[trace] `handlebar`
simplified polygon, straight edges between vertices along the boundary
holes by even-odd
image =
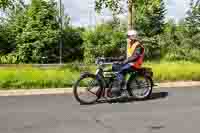
[[[117,57],[119,58],[115,57],[105,57],[107,58],[103,57],[98,57],[96,60],[96,64],[99,65],[107,65],[116,63],[120,63],[125,59],[122,57]]]

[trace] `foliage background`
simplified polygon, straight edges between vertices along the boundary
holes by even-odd
[[[95,66],[91,65],[83,65],[86,63],[94,63],[96,56],[114,57],[125,56],[126,50],[126,44],[127,20],[119,19],[117,15],[113,13],[113,19],[97,25],[93,27],[74,27],[69,25],[70,17],[62,11],[64,18],[62,32],[59,28],[58,6],[55,0],[31,0],[31,3],[25,4],[23,0],[0,0],[0,9],[6,16],[0,18],[0,64],[23,64],[21,67],[17,65],[13,67],[0,67],[0,88],[6,89],[13,88],[40,88],[71,87],[79,76],[81,71],[95,71]],[[174,20],[165,20],[166,10],[166,6],[163,0],[136,0],[135,6],[136,10],[136,29],[138,30],[140,38],[144,45],[146,50],[145,57],[145,66],[153,68],[154,74],[154,79],[158,81],[196,80],[200,80],[200,33],[200,3],[191,0],[190,9],[187,14],[186,18],[175,24]],[[31,65],[27,68],[24,64],[59,64],[59,41],[62,37],[63,45],[63,63],[68,65],[62,67],[44,68],[35,68]],[[100,1],[99,10],[101,7],[102,2],[108,2],[109,7],[117,11],[120,11],[115,8],[120,5],[115,3],[109,3],[110,0],[96,0]],[[116,2],[121,0],[111,0]],[[112,8],[113,4],[117,5]]]
[[[70,16],[64,13],[63,31],[61,32],[59,28],[58,13],[58,6],[55,0],[32,0],[30,4],[26,4],[21,0],[0,0],[0,8],[6,15],[6,17],[1,17],[0,30],[0,64],[11,64],[44,63],[46,64],[51,63],[59,63],[59,39],[62,38],[63,42],[63,62],[67,63],[76,61],[90,63],[94,63],[95,58],[99,56],[114,57],[125,55],[126,43],[126,35],[127,27],[126,20],[119,19],[116,14],[113,14],[113,19],[97,25],[94,27],[74,27],[69,25],[70,20]],[[186,18],[177,23],[172,20],[165,21],[166,10],[166,6],[163,0],[136,0],[135,6],[136,10],[136,28],[139,31],[140,37],[144,44],[146,49],[146,55],[145,60],[152,61],[158,60],[175,61],[183,60],[187,61],[200,62],[200,21],[199,17],[200,13],[200,4],[191,0],[190,9],[187,14]],[[101,2],[98,8],[101,8]],[[109,4],[112,6],[113,2]]]

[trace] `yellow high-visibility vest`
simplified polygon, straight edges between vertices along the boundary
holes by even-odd
[[[127,54],[127,58],[132,56],[138,46],[139,45],[141,44],[137,41],[136,42],[132,44],[132,43],[130,40],[128,43]],[[135,62],[133,63],[128,63],[135,68],[139,69],[139,67],[140,69],[143,62],[144,55],[144,51],[145,51],[143,46],[141,46],[143,50],[141,57]]]
[[[139,42],[137,40],[136,42],[132,44],[132,42],[130,41],[128,42],[127,53],[127,58],[131,56],[132,56],[132,55],[135,51],[135,50],[139,44]]]

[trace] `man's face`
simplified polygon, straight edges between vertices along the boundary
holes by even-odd
[[[134,35],[130,35],[129,34],[128,39],[133,40],[137,39],[136,38],[136,36]]]

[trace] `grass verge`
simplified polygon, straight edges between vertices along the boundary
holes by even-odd
[[[180,61],[181,62],[167,62],[151,63],[147,63],[143,66],[147,66],[152,68],[154,73],[154,80],[158,81],[156,82],[174,81],[181,81],[179,80],[186,81],[200,81],[200,63],[196,63]]]
[[[50,68],[35,68],[30,66],[22,67],[10,67],[0,68],[0,88],[5,90],[6,89],[14,89],[12,88],[19,89],[26,89],[39,88],[37,89],[44,88],[58,88],[71,87],[78,78],[79,78],[80,72],[85,71],[90,71],[94,72],[95,70],[95,66],[83,67],[78,66],[80,65],[66,65],[68,66],[57,68],[54,67]],[[143,65],[146,67],[150,67],[153,69],[154,75],[154,79],[156,82],[173,81],[185,80],[200,81],[200,63],[184,62],[148,62]]]

